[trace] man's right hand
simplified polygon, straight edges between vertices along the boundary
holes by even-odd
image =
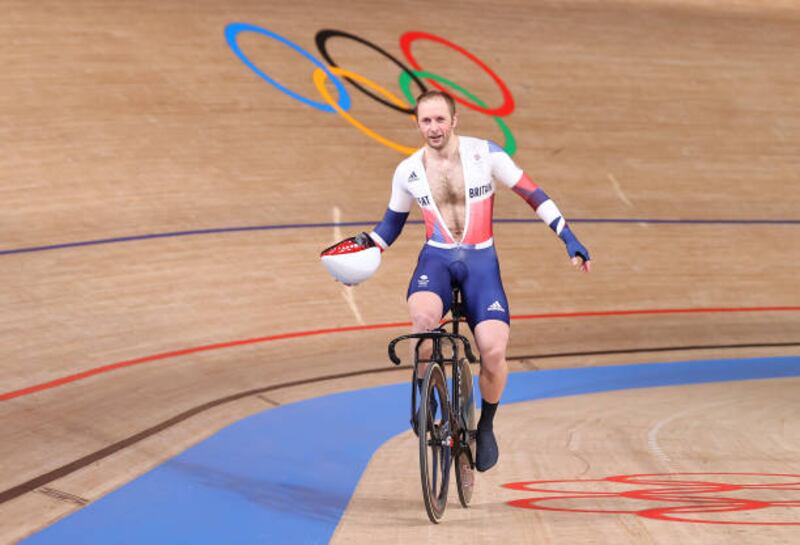
[[[369,235],[369,234],[365,232],[361,232],[354,237],[353,238],[358,245],[364,248],[368,248],[376,246],[376,244],[373,239]]]

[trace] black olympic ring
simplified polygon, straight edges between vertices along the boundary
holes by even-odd
[[[326,44],[329,39],[336,36],[351,39],[369,47],[390,60],[410,76],[421,90],[421,92],[426,92],[428,89],[422,81],[414,72],[401,61],[388,52],[377,45],[365,39],[353,34],[338,30],[328,29],[324,29],[317,32],[315,36],[315,41],[319,51],[328,64],[334,67],[339,67],[332,59],[327,50]],[[347,81],[363,93],[377,101],[393,109],[403,113],[414,114],[414,108],[404,108],[389,101],[374,93],[349,77],[343,76]]]

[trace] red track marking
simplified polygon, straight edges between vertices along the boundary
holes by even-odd
[[[501,486],[513,490],[538,493],[538,496],[506,502],[509,506],[547,512],[607,514],[619,515],[624,514],[671,522],[724,525],[799,526],[795,516],[790,520],[774,520],[781,515],[786,516],[786,509],[799,507],[800,475],[791,474],[743,473],[725,473],[713,472],[634,475],[620,475],[598,479],[549,480],[511,483]],[[606,484],[596,491],[587,486],[582,490],[573,490],[577,484],[600,483]],[[766,501],[763,491],[782,492],[782,499]],[[623,485],[610,492],[607,483],[618,483]],[[726,483],[725,479],[740,480],[747,477],[747,483],[736,482]],[[776,514],[764,515],[764,509],[775,508]],[[742,497],[752,491],[758,500]],[[660,505],[649,508],[647,503]],[[778,482],[768,482],[776,478],[780,478]],[[566,490],[558,485],[568,485]],[[723,515],[716,519],[712,515]],[[604,503],[599,500],[613,500]],[[737,519],[736,515],[746,513]],[[765,482],[757,482],[760,477]]]
[[[262,337],[213,344],[162,353],[110,364],[17,390],[0,394],[0,401],[6,401],[40,392],[109,372],[146,363],[174,358],[191,354],[242,346],[296,338],[370,330],[409,327],[410,322],[395,322],[368,325],[331,328],[293,332]],[[800,311],[800,307],[789,306],[783,307],[702,308],[593,311],[522,315],[512,316],[512,320],[522,320],[568,318],[672,314],[763,312]]]
[[[399,327],[411,325],[403,322],[333,328],[295,332],[242,340],[219,343],[184,349],[147,356],[115,363],[103,366],[18,390],[0,394],[0,402],[50,389],[90,377],[124,368],[160,360],[169,359],[186,355],[247,345],[303,337],[346,332]]]

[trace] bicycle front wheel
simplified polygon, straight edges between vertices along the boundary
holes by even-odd
[[[461,505],[466,508],[471,503],[475,482],[475,473],[473,463],[476,452],[475,430],[477,428],[473,387],[473,375],[469,363],[464,357],[458,361],[460,381],[459,390],[459,401],[458,405],[461,419],[460,442],[455,466],[457,489]]]
[[[423,498],[429,519],[436,524],[440,521],[446,508],[452,455],[451,450],[453,442],[450,420],[450,408],[447,396],[446,379],[441,365],[431,363],[426,371],[421,396],[418,422],[419,435],[420,470]]]

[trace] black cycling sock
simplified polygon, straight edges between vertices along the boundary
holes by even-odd
[[[477,446],[475,458],[476,469],[481,472],[488,470],[496,464],[499,456],[498,446],[493,431],[493,419],[499,403],[489,403],[482,399],[482,409],[477,431]]]
[[[481,407],[482,407],[480,419],[477,427],[480,429],[492,430],[494,417],[499,403],[490,403],[483,399]]]

